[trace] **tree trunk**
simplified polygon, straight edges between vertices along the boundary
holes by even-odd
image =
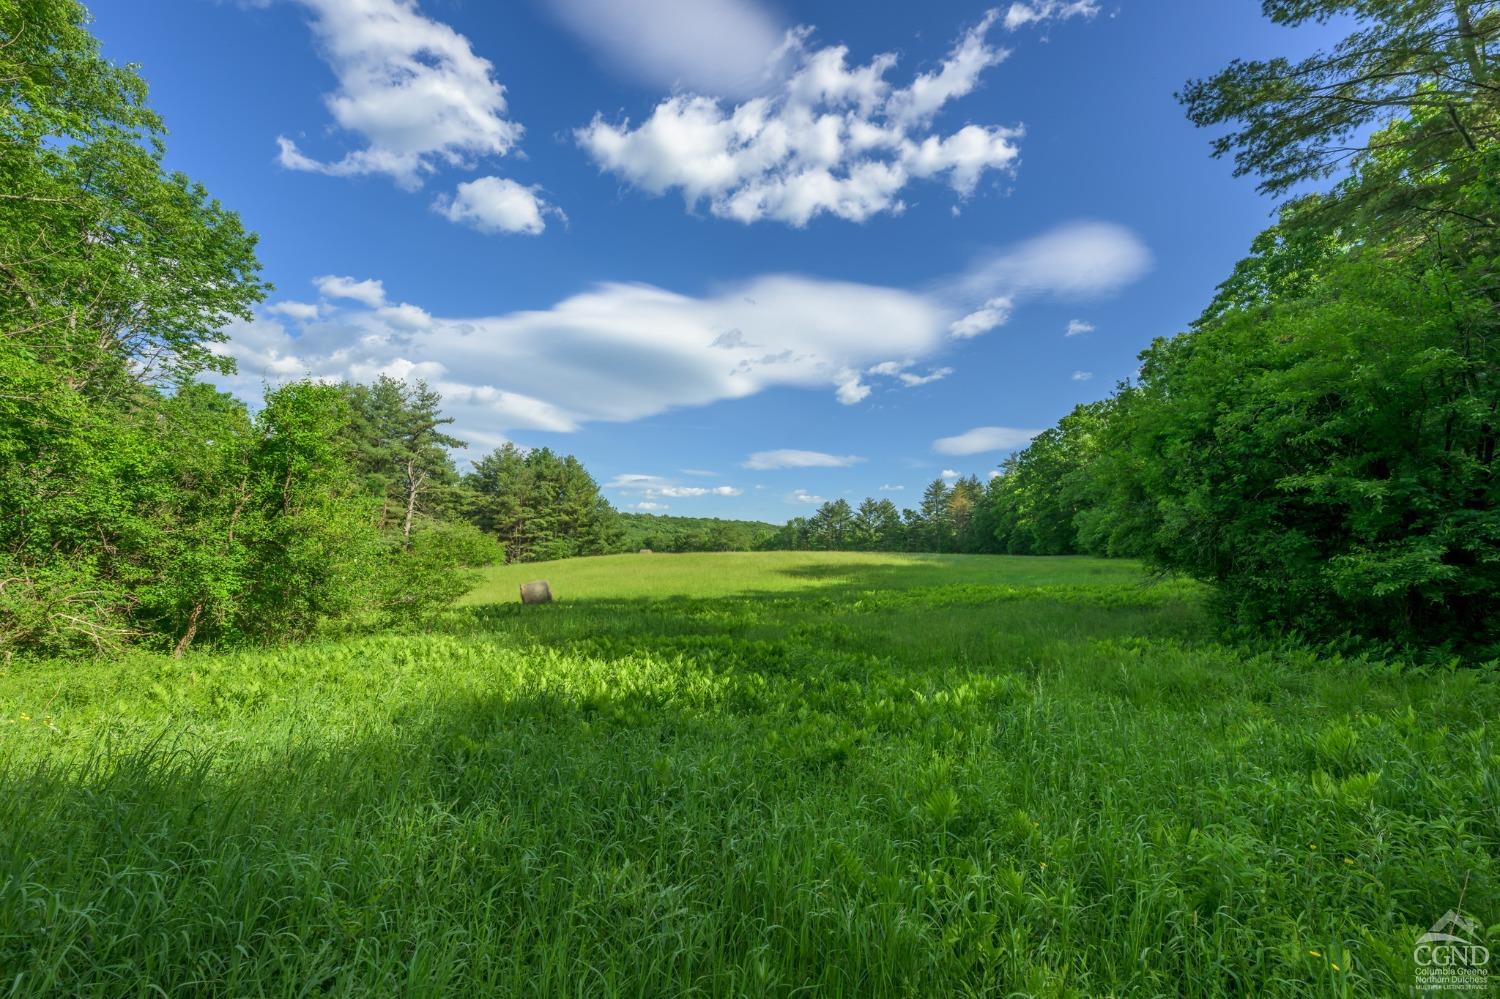
[[[181,659],[195,637],[196,632],[203,607],[202,601],[195,604],[190,614],[185,632],[176,644],[173,654],[173,659]]]
[[[426,473],[416,473],[414,461],[408,460],[406,471],[407,492],[406,505],[403,527],[403,538],[409,541],[414,515],[415,505],[422,485],[426,477]]]

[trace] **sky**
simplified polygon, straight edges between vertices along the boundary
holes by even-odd
[[[1331,41],[1333,27],[1276,28],[1253,0],[930,0],[171,0],[95,0],[95,28],[110,59],[137,64],[169,129],[167,164],[201,182],[260,236],[259,255],[275,288],[252,321],[233,324],[224,348],[239,368],[223,385],[253,404],[266,386],[302,377],[369,381],[382,373],[426,381],[442,393],[469,463],[506,441],[578,455],[619,509],[784,521],[828,499],[878,496],[912,507],[933,478],[988,474],[1035,433],[1134,374],[1140,350],[1190,324],[1275,210],[1185,119],[1173,93],[1235,59],[1304,54]]]

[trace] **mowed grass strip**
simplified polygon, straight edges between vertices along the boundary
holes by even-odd
[[[259,652],[14,665],[0,679],[0,992],[18,995],[1040,995],[1391,995],[1408,989],[1414,939],[1453,906],[1500,923],[1500,752],[1492,729],[1500,699],[1493,676],[1477,671],[1412,673],[1378,662],[1237,649],[1212,640],[1195,585],[1148,579],[1134,564],[1093,560],[778,554],[626,556],[499,569],[438,629]],[[551,581],[559,603],[521,608],[515,587],[533,577]]]

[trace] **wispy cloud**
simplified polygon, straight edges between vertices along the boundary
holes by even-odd
[[[415,303],[391,302],[380,279],[328,274],[314,280],[322,300],[316,309],[293,310],[294,327],[283,321],[288,312],[268,309],[253,321],[235,323],[221,351],[238,362],[239,374],[222,382],[248,399],[257,397],[262,384],[299,377],[367,380],[381,373],[426,379],[441,391],[461,433],[484,447],[501,442],[512,430],[572,431],[591,421],[631,421],[677,408],[745,398],[774,387],[822,389],[846,405],[867,398],[882,377],[904,386],[926,385],[951,374],[960,361],[934,366],[938,355],[954,349],[949,330],[957,318],[1004,292],[1022,303],[1028,296],[1096,293],[1123,285],[1149,255],[1129,230],[1096,225],[1068,228],[981,259],[974,272],[925,289],[911,290],[790,275],[756,276],[698,297],[642,284],[600,284],[543,309],[456,318],[434,314]]]
[[[753,470],[763,470],[848,467],[863,461],[862,457],[851,455],[837,455],[814,451],[791,449],[781,449],[768,451],[757,452],[749,456],[744,463],[745,468]]]
[[[937,440],[933,444],[933,451],[942,454],[956,456],[968,456],[982,453],[1013,450],[1023,447],[1041,431],[996,426],[977,427],[962,434]]]
[[[636,79],[669,90],[682,88],[731,96],[748,96],[763,87],[783,42],[785,27],[762,4],[748,0],[553,0],[546,6],[561,22],[602,55],[616,69]]]

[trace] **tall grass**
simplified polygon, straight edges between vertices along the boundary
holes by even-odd
[[[1493,729],[1500,689],[1479,671],[1414,673],[1376,662],[1223,647],[1208,636],[1194,586],[1146,580],[1133,565],[1085,560],[781,555],[629,556],[499,570],[438,630],[252,653],[21,665],[0,677],[0,993],[91,995],[1308,995],[1394,995],[1410,985],[1414,938],[1456,903],[1483,920],[1500,921],[1500,755]],[[527,609],[511,602],[521,578],[548,577],[561,602]]]

